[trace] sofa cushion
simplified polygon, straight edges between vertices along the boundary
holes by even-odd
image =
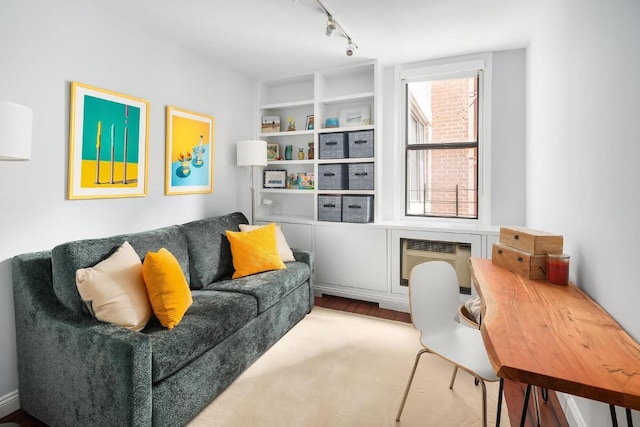
[[[110,257],[92,267],[77,270],[76,275],[77,287],[82,299],[93,316],[98,320],[127,328],[138,332],[144,328],[151,317],[152,311],[142,273],[142,264],[137,254],[128,242],[124,242]]]
[[[266,272],[237,279],[230,279],[218,281],[206,285],[204,289],[243,293],[255,297],[258,304],[258,313],[261,313],[268,309],[290,292],[308,280],[310,276],[310,269],[309,265],[299,262],[288,262],[285,270],[275,270]]]
[[[292,251],[289,246],[283,233],[280,225],[276,224],[276,239],[277,249],[280,256],[283,262],[291,262],[296,261]],[[254,225],[240,224],[239,227],[241,232],[247,232],[255,230],[259,228],[264,227],[264,225]]]
[[[162,248],[157,252],[147,252],[142,269],[144,281],[153,312],[163,326],[169,329],[173,328],[180,322],[188,308],[192,303],[192,297],[191,292],[179,264],[173,255],[166,248]]]
[[[161,247],[165,247],[176,257],[189,283],[189,258],[186,238],[178,226],[174,225],[168,227],[137,233],[121,235],[97,239],[78,240],[56,246],[52,251],[52,268],[54,292],[63,305],[77,313],[90,315],[89,311],[81,299],[76,286],[75,277],[77,269],[90,267],[106,259],[127,240],[142,260],[148,251],[158,251]]]
[[[226,231],[227,237],[230,243],[233,261],[233,265],[235,270],[232,276],[233,279],[244,277],[250,275],[267,271],[285,269],[286,267],[278,253],[275,234],[276,230],[275,224],[273,223],[248,232],[242,232]]]
[[[205,290],[192,290],[193,303],[177,326],[170,330],[164,329],[154,318],[143,331],[150,337],[152,349],[152,381],[156,383],[171,375],[231,335],[257,316],[257,303],[254,297],[240,293],[220,292]],[[217,369],[213,365],[210,369]]]
[[[237,212],[231,214],[194,221],[181,225],[180,228],[186,237],[189,247],[189,252],[191,281],[190,285],[192,289],[202,289],[204,285],[224,277],[230,276],[233,272],[232,256],[229,243],[225,234],[226,230],[239,231],[239,224],[248,224],[247,218],[241,213]]]

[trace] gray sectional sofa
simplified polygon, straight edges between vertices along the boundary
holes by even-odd
[[[286,263],[287,268],[232,280],[233,267],[231,253],[225,230],[238,231],[239,225],[248,222],[240,212],[139,233],[65,243],[49,251],[19,255],[13,258],[13,269],[20,403],[25,411],[52,426],[184,426],[230,384],[250,365],[312,309],[313,254],[309,252],[294,250],[296,261]],[[97,264],[124,242],[128,240],[142,260],[147,252],[166,247],[178,260],[191,289],[193,303],[175,329],[167,330],[153,319],[140,333],[92,319],[81,299],[75,284],[75,270]]]

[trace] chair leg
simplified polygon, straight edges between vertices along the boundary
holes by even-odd
[[[455,364],[452,376],[450,382],[449,389],[452,389],[455,381],[458,370],[458,366],[456,365]]]
[[[480,384],[482,388],[482,425],[483,427],[487,427],[487,397],[486,386],[484,380],[478,378]]]
[[[396,422],[399,422],[410,388],[419,362],[420,358],[423,354],[429,352],[425,349],[423,349],[418,352],[416,356],[414,365],[408,381],[402,401],[396,418]]]

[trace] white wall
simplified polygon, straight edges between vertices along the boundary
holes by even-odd
[[[17,390],[15,330],[10,258],[19,253],[48,249],[65,241],[144,230],[238,210],[249,211],[249,186],[248,171],[239,171],[235,166],[235,140],[255,137],[256,126],[247,125],[255,109],[255,82],[223,67],[194,55],[171,43],[141,33],[132,25],[104,14],[83,0],[38,1],[4,0],[0,6],[0,98],[32,107],[34,114],[32,160],[25,162],[0,162],[0,406],[3,397]],[[71,80],[150,100],[148,197],[98,200],[67,200],[68,116]],[[171,196],[164,196],[165,110],[166,104],[215,116],[215,143],[214,194]]]
[[[526,159],[527,200],[526,205],[527,225],[565,235],[565,251],[571,255],[571,280],[583,289],[617,320],[636,341],[640,340],[640,324],[638,314],[640,265],[636,258],[640,236],[639,211],[640,155],[640,26],[636,25],[640,14],[640,3],[636,0],[617,0],[613,2],[602,0],[562,0],[551,4],[542,21],[541,26],[527,51],[527,140]],[[610,425],[607,405],[575,398],[584,423],[574,424],[592,426]],[[639,413],[633,413],[636,423],[640,422]]]

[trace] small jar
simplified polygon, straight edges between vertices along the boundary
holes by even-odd
[[[312,142],[308,143],[308,159],[314,159],[314,144],[315,143]]]
[[[551,283],[561,285],[568,285],[569,272],[570,256],[567,254],[548,254],[547,259],[547,280]]]
[[[304,160],[304,152],[303,148],[299,148],[298,155],[297,154],[298,160]]]

